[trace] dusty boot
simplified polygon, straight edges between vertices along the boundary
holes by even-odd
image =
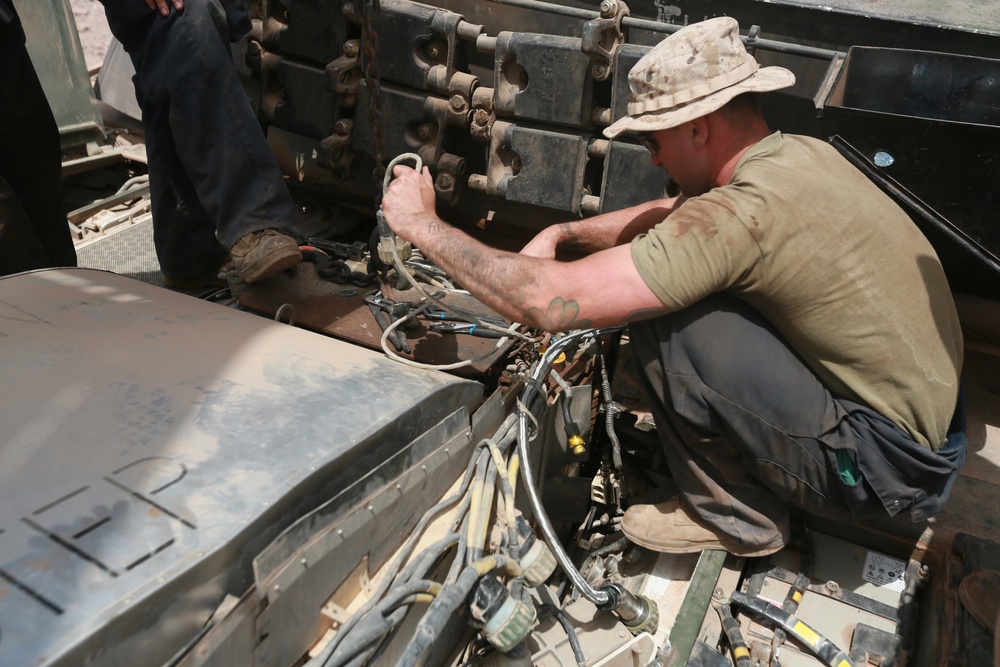
[[[231,256],[236,272],[248,283],[256,283],[271,277],[297,264],[303,260],[295,239],[272,228],[248,234],[239,240],[231,249]]]
[[[763,545],[746,547],[735,543],[726,535],[718,534],[687,513],[677,498],[654,505],[634,505],[627,510],[622,521],[622,530],[629,540],[648,549],[666,553],[693,553],[705,550],[724,550],[737,556],[752,557],[768,555],[778,551],[788,542],[789,534],[787,522],[770,543]]]
[[[992,634],[994,634],[1000,611],[1000,572],[989,570],[979,570],[964,577],[959,586],[959,595],[961,602],[973,619]]]

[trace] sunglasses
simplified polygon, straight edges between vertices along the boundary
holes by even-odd
[[[636,136],[637,141],[651,153],[654,155],[658,154],[659,150],[658,142],[657,142],[652,133],[641,133]]]

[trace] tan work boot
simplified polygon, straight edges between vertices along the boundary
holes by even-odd
[[[231,256],[235,269],[247,284],[260,282],[296,265],[302,261],[302,255],[295,240],[289,236],[273,229],[267,229],[257,232],[251,232],[239,240],[231,249]]]
[[[628,539],[641,546],[654,551],[666,553],[693,553],[705,550],[724,550],[737,556],[750,557],[765,556],[778,551],[788,543],[789,535],[787,523],[769,544],[749,547],[737,544],[729,538],[703,525],[686,511],[678,499],[674,499],[654,505],[634,505],[627,510],[622,521],[621,528]]]
[[[1000,618],[1000,572],[989,570],[978,570],[964,577],[959,586],[959,596],[963,605],[975,621],[987,630],[991,634],[995,634],[996,624]]]

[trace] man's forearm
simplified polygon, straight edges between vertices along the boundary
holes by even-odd
[[[524,311],[520,306],[525,302],[525,295],[530,293],[534,281],[529,266],[534,260],[530,258],[492,248],[474,239],[466,233],[435,218],[415,229],[410,240],[430,259],[456,281],[487,305],[511,320],[524,322]]]
[[[586,253],[591,253],[631,242],[636,236],[647,231],[666,218],[680,202],[674,199],[663,199],[577,221],[558,223],[545,232],[557,235],[556,247],[563,249]]]

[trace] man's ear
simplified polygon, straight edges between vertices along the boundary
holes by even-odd
[[[689,121],[689,126],[687,132],[688,136],[691,141],[693,146],[700,148],[704,146],[707,142],[709,134],[709,124],[704,116]]]

